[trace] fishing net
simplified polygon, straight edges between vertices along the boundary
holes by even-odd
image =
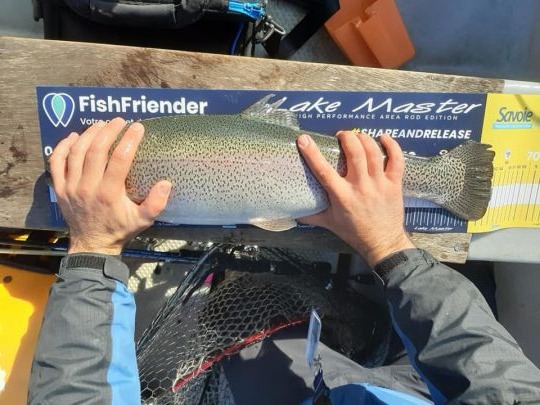
[[[307,322],[312,307],[323,317],[323,341],[351,358],[373,364],[366,354],[369,350],[371,358],[382,340],[375,334],[387,331],[389,323],[383,309],[355,294],[343,293],[336,295],[334,289],[329,287],[330,278],[324,279],[312,277],[313,265],[293,254],[271,249],[258,250],[255,256],[252,251],[248,260],[241,260],[237,251],[224,252],[222,247],[215,247],[204,256],[161,310],[139,341],[137,350],[143,402],[149,404],[235,404],[221,365],[220,360],[287,327]],[[384,355],[377,353],[375,363],[382,362]]]

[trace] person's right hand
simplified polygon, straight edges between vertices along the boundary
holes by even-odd
[[[369,135],[348,131],[342,131],[337,134],[346,159],[347,171],[343,177],[331,166],[321,153],[312,138],[307,135],[299,136],[297,143],[302,155],[315,176],[328,193],[330,204],[326,211],[300,219],[302,222],[327,228],[346,242],[363,256],[371,267],[385,257],[398,251],[415,247],[408,237],[404,229],[404,208],[402,188],[402,182],[404,171],[404,157],[401,149],[397,142],[387,135],[381,136],[381,143],[386,150],[388,160],[385,168],[383,155],[377,144]]]

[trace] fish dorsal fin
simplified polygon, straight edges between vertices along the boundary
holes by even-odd
[[[266,219],[255,219],[249,222],[253,225],[265,230],[277,232],[282,231],[288,230],[292,228],[296,227],[297,223],[295,219],[290,217],[284,217],[286,218]]]
[[[286,99],[286,97],[280,99],[272,103],[268,103],[268,100],[275,96],[274,94],[269,94],[258,101],[246,109],[241,114],[244,118],[251,119],[288,127],[294,129],[300,130],[300,126],[295,113],[284,109],[278,109]]]

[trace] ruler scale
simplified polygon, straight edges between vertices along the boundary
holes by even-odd
[[[515,204],[519,203],[518,202],[519,197],[521,193],[523,184],[522,183],[522,182],[524,174],[523,170],[520,174],[520,177],[518,181],[516,175],[516,186],[517,190]],[[513,215],[512,220],[513,222],[516,218],[516,216],[518,211],[519,210],[515,209],[511,211],[513,211]],[[506,220],[510,220],[510,218],[509,218]]]
[[[540,205],[538,204],[534,206],[534,211],[535,213],[537,207],[539,212],[538,211],[539,216],[535,218],[533,212],[533,221],[540,222]],[[540,187],[536,187],[536,189],[535,200],[538,201],[538,199]]]
[[[529,211],[531,207],[531,202],[533,201],[532,199],[533,197],[532,192],[529,196],[528,204],[527,205],[526,212],[525,217],[526,215],[526,220],[529,220]],[[533,178],[533,184],[535,183],[534,179],[535,181],[536,172],[535,175]],[[540,178],[539,179],[540,181]]]
[[[517,188],[516,205],[518,202],[520,197],[523,190],[524,190],[524,186],[522,182],[524,177],[525,176],[526,176],[524,171],[520,172],[520,177],[518,181],[517,179],[517,184],[518,184]],[[518,209],[514,209],[513,212],[512,221],[515,221],[518,213]],[[531,171],[530,170],[530,166],[527,167],[527,172]]]
[[[489,94],[487,99],[481,141],[492,145],[495,152],[492,198],[486,214],[482,220],[469,223],[468,232],[483,232],[510,227],[540,227],[540,202],[539,194],[540,184],[540,94]]]

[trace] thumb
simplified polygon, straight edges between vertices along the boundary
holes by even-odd
[[[152,221],[161,213],[166,206],[171,192],[172,185],[170,181],[164,180],[157,183],[152,187],[144,201],[139,206],[139,213],[141,217],[147,220]]]
[[[326,227],[326,224],[327,210],[308,216],[300,218],[297,219],[300,223],[317,226],[322,227]]]

